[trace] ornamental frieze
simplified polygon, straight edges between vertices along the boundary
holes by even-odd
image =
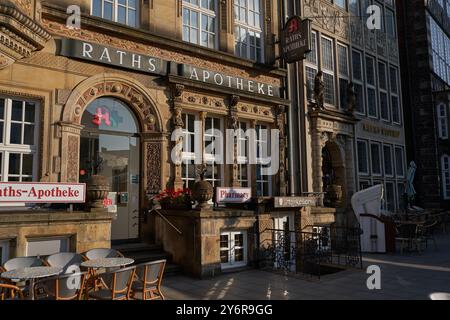
[[[190,92],[183,92],[182,95],[182,102],[183,104],[194,105],[202,107],[206,107],[209,109],[218,109],[225,110],[225,103],[224,99],[215,97],[210,97],[203,95],[198,94],[194,94]]]
[[[386,33],[379,31],[377,31],[376,34],[377,47],[377,51],[378,55],[380,55],[384,57],[387,57],[386,44]]]
[[[344,39],[349,40],[350,27],[348,15],[336,8],[332,5],[322,0],[304,0],[304,17],[311,19],[313,23],[326,30]]]
[[[388,36],[387,39],[387,46],[390,60],[393,61],[398,62],[399,56],[399,52],[397,42],[395,39]]]
[[[363,29],[363,25],[362,21],[358,18],[357,18],[352,17],[351,20],[352,21],[350,25],[351,31],[351,41],[353,45],[356,45],[362,48],[364,45]]]
[[[280,79],[264,75],[260,75],[254,76],[242,69],[230,66],[189,55],[185,55],[177,52],[146,44],[114,37],[108,34],[102,34],[85,29],[81,30],[71,29],[67,28],[64,24],[44,19],[43,20],[43,26],[53,33],[65,38],[74,38],[98,43],[130,51],[160,58],[166,60],[182,64],[187,64],[192,65],[209,70],[212,70],[233,76],[250,79],[274,86],[281,86]]]

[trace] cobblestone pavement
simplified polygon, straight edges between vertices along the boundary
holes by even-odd
[[[431,243],[423,254],[414,253],[377,255],[364,255],[364,270],[348,270],[325,276],[320,279],[307,276],[286,276],[260,270],[252,269],[234,273],[225,274],[212,279],[204,280],[193,279],[185,276],[175,276],[164,279],[163,291],[168,299],[207,300],[275,300],[294,299],[298,300],[337,299],[341,300],[358,299],[368,300],[429,299],[429,295],[434,292],[450,292],[450,235],[437,237],[437,250]],[[366,283],[369,276],[365,271],[368,265],[378,265],[381,269],[381,290],[369,290]]]

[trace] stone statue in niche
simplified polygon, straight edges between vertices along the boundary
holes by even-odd
[[[347,110],[348,112],[353,114],[353,113],[355,110],[356,106],[356,102],[357,98],[353,82],[350,82],[348,86],[347,95]]]
[[[184,123],[182,117],[182,109],[178,107],[176,107],[175,109],[174,107],[173,123],[175,127],[180,127],[181,129],[184,125]]]
[[[324,110],[324,90],[325,88],[323,78],[323,73],[324,72],[320,71],[316,74],[314,81],[314,97],[316,105],[316,108],[320,110]]]

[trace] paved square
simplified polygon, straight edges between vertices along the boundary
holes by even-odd
[[[421,254],[415,253],[376,255],[368,254],[364,255],[364,270],[347,270],[332,275],[324,276],[320,279],[303,275],[293,276],[285,276],[265,271],[254,269],[222,275],[210,280],[200,280],[182,276],[169,277],[164,280],[163,291],[168,299],[209,300],[229,299],[234,300],[276,300],[293,299],[300,300],[323,299],[337,299],[342,300],[355,299],[372,300],[419,299],[429,299],[429,295],[434,292],[450,292],[450,236],[446,235],[437,238],[437,250],[431,245]],[[378,265],[381,269],[381,290],[369,290],[366,283],[369,276],[365,271],[368,265]]]

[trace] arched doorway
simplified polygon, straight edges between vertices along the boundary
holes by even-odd
[[[97,99],[90,103],[83,113],[81,123],[83,127],[80,139],[80,160],[79,164],[80,182],[86,182],[91,175],[102,175],[108,178],[111,192],[110,197],[115,197],[117,205],[117,219],[113,220],[111,234],[111,240],[122,240],[137,239],[139,235],[140,154],[140,143],[138,133],[141,131],[136,117],[127,105],[117,98],[105,96]]]
[[[328,141],[322,149],[322,169],[323,191],[326,193],[325,198],[325,205],[332,207],[340,207],[344,204],[344,200],[346,196],[346,187],[345,166],[340,146],[335,141]],[[336,194],[340,192],[341,194],[341,199],[336,201]]]

